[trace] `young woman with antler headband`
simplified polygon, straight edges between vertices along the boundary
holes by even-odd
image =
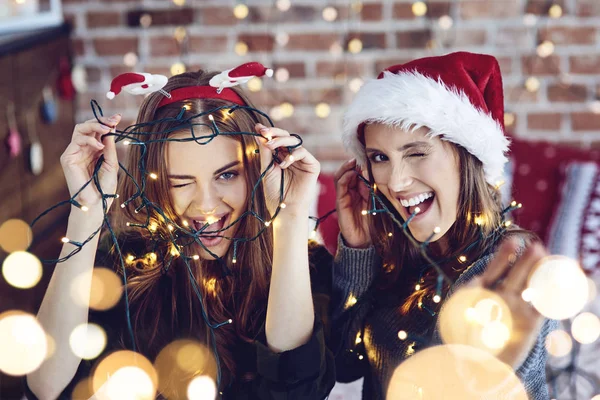
[[[106,194],[118,193],[121,207],[112,207],[109,222],[117,242],[106,241],[113,251],[96,259],[97,236],[56,268],[37,317],[55,343],[54,352],[39,369],[28,376],[29,396],[50,399],[70,393],[80,378],[91,375],[90,387],[99,399],[111,381],[95,375],[90,362],[84,362],[68,347],[71,331],[88,320],[88,304],[79,304],[70,298],[70,287],[78,276],[85,275],[83,292],[89,294],[94,265],[114,266],[127,277],[125,297],[110,315],[114,320],[101,316],[109,335],[109,349],[130,348],[155,363],[159,398],[186,398],[196,377],[205,375],[217,382],[218,397],[234,399],[324,399],[334,385],[333,358],[325,343],[321,311],[326,310],[327,295],[313,297],[313,293],[328,292],[317,272],[310,264],[307,249],[310,193],[315,193],[320,164],[299,142],[299,137],[267,125],[265,117],[255,110],[240,89],[231,86],[270,72],[256,62],[222,73],[190,72],[171,77],[166,83],[150,75],[124,77],[112,86],[109,99],[124,89],[134,93],[152,92],[142,103],[135,129],[127,128],[119,135],[130,143],[125,170],[117,180],[118,164],[114,132],[121,119],[120,114],[76,125],[71,143],[60,158],[68,185],[78,207],[72,207],[62,257],[99,227],[114,197]],[[159,368],[158,362],[164,350],[177,341],[190,344],[175,357],[188,367]],[[95,175],[98,183],[78,190]],[[100,157],[104,160],[99,170],[93,170]],[[119,252],[126,261],[120,269]]]

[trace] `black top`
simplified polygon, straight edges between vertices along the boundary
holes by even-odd
[[[254,378],[249,381],[237,376],[228,388],[222,388],[222,399],[250,400],[277,399],[304,399],[317,400],[326,398],[335,383],[335,369],[333,356],[327,345],[328,339],[328,318],[329,296],[331,285],[331,256],[323,246],[309,245],[311,265],[311,281],[315,311],[315,323],[312,336],[303,346],[281,353],[276,353],[270,350],[266,344],[264,325],[256,340],[251,343],[239,342],[234,354],[238,366],[243,363],[244,373],[253,372]],[[74,378],[58,398],[71,400],[73,391],[77,383],[89,376],[96,364],[112,351],[124,349],[121,337],[128,338],[124,301],[109,311],[101,312],[91,310],[89,320],[103,327],[107,335],[107,349],[98,357],[91,361],[83,360]],[[25,394],[27,399],[38,399],[28,387],[24,378]]]

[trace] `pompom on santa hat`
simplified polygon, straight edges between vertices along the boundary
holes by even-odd
[[[366,163],[365,150],[359,139],[359,131],[365,123],[381,123],[412,131],[424,127],[429,128],[429,135],[460,145],[482,162],[487,182],[494,184],[502,175],[509,143],[505,135],[502,79],[498,62],[493,56],[463,52],[458,52],[442,56],[424,58],[390,67],[381,73],[378,77],[364,84],[345,113],[343,121],[343,138],[346,148],[355,155],[359,164]]]

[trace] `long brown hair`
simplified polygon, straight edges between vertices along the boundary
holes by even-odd
[[[222,381],[226,386],[237,374],[234,350],[239,341],[252,342],[261,330],[265,317],[272,261],[272,230],[267,230],[254,241],[238,244],[236,263],[231,263],[233,245],[222,259],[232,273],[224,277],[221,264],[214,260],[190,260],[191,273],[181,257],[174,259],[167,267],[173,247],[167,243],[151,249],[151,239],[157,235],[170,236],[164,219],[154,210],[135,210],[141,203],[135,200],[124,209],[118,208],[112,220],[120,241],[125,241],[123,254],[127,259],[128,286],[133,329],[138,350],[152,360],[165,345],[179,337],[191,337],[211,345],[210,332],[204,322],[200,304],[193,288],[194,280],[198,284],[208,317],[213,324],[232,319],[232,323],[215,329],[215,342],[223,372]],[[126,163],[131,177],[121,174],[118,190],[121,200],[131,198],[138,190],[134,182],[142,182],[142,171],[137,167],[141,158],[145,160],[147,170],[158,174],[158,179],[145,187],[147,200],[158,204],[168,218],[175,221],[177,217],[170,197],[166,165],[166,143],[147,143],[147,154],[142,155],[142,146],[130,145]],[[202,112],[234,104],[218,99],[190,99],[157,108],[164,95],[154,92],[144,100],[138,115],[137,124],[168,118],[173,119],[146,126],[145,132],[174,132],[157,135],[152,135],[152,139],[165,138],[174,133],[182,122],[174,120],[185,107],[184,120]],[[212,114],[218,129],[223,132],[254,132],[255,123],[263,122],[258,114],[246,109],[237,109],[230,114],[227,108]],[[260,157],[254,154],[257,147],[254,138],[248,135],[227,136],[241,143],[249,205],[251,189],[260,178]],[[216,74],[199,71],[173,76],[163,89],[168,92],[179,88],[193,86],[207,86],[210,78]],[[238,224],[234,237],[253,238],[264,226],[255,218],[244,218]],[[254,196],[254,211],[265,218],[270,217],[261,184]],[[152,229],[131,228],[126,222],[145,225],[148,215],[155,225]],[[193,245],[185,250],[186,254],[200,254],[200,245]],[[193,123],[211,124],[207,116],[193,119]],[[251,104],[241,91],[233,88],[250,107]],[[141,135],[138,140],[146,141],[150,135]],[[191,146],[199,144],[188,142]]]
[[[494,233],[502,222],[501,214],[502,208],[500,192],[486,181],[481,161],[469,153],[462,147],[443,141],[443,146],[449,146],[458,161],[460,182],[456,221],[445,235],[448,239],[448,249],[445,254],[438,251],[430,255],[435,260],[450,260],[440,266],[450,278],[456,277],[488,250],[494,241]],[[384,290],[401,288],[400,293],[407,294],[400,311],[405,314],[413,307],[422,305],[423,299],[433,297],[437,288],[437,274],[433,268],[426,269],[419,281],[414,272],[429,265],[418,250],[406,237],[401,228],[396,225],[388,214],[384,213],[370,219],[370,230],[371,238],[383,260],[383,271],[378,282],[378,288]],[[402,218],[385,196],[379,195],[388,209],[392,211],[397,219],[402,222]],[[367,166],[371,183],[374,183],[369,160]],[[419,283],[420,289],[416,291],[415,284]],[[477,245],[467,248],[478,240]],[[407,276],[413,278],[406,281]],[[448,284],[443,288],[448,290]],[[405,271],[409,267],[412,271]]]

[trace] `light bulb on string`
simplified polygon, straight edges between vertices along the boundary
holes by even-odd
[[[328,22],[332,22],[336,20],[338,15],[338,14],[337,10],[333,7],[330,6],[323,9],[322,14],[323,19]]]
[[[290,9],[291,5],[291,0],[277,0],[276,3],[277,8],[281,11],[284,12]]]
[[[545,40],[537,46],[537,53],[541,58],[545,58],[553,54],[554,50],[554,45],[551,41],[547,40]]]
[[[236,18],[241,20],[246,18],[249,14],[249,9],[247,5],[245,4],[237,4],[233,9],[233,13]]]
[[[147,28],[151,26],[152,22],[152,17],[150,14],[146,13],[145,13],[141,15],[139,20],[140,26],[144,27],[142,28]]]
[[[417,1],[412,4],[412,11],[415,16],[420,17],[424,16],[427,12],[427,5],[422,1]]]
[[[275,72],[275,79],[279,82],[287,82],[289,79],[290,75],[288,69],[284,68],[278,68]]]
[[[527,91],[532,92],[536,92],[540,87],[540,81],[535,77],[529,77],[525,82],[525,87]]]
[[[236,54],[242,56],[242,55],[246,55],[248,51],[248,46],[245,42],[241,41],[238,41],[235,45],[234,50]]]
[[[449,15],[445,15],[441,17],[440,17],[438,21],[438,25],[439,25],[441,29],[446,30],[450,29],[453,25],[453,20]]]
[[[330,104],[325,103],[321,103],[317,104],[315,108],[315,114],[320,118],[326,118],[330,115],[331,109],[329,105]]]
[[[549,9],[548,11],[548,15],[552,18],[556,19],[561,17],[563,13],[563,10],[561,6],[557,4],[553,4]]]
[[[186,72],[186,65],[181,62],[176,62],[170,67],[170,71],[172,76],[181,74]]]
[[[348,51],[353,54],[356,54],[361,52],[363,48],[363,42],[358,38],[353,38],[355,39],[351,39],[348,43]]]

